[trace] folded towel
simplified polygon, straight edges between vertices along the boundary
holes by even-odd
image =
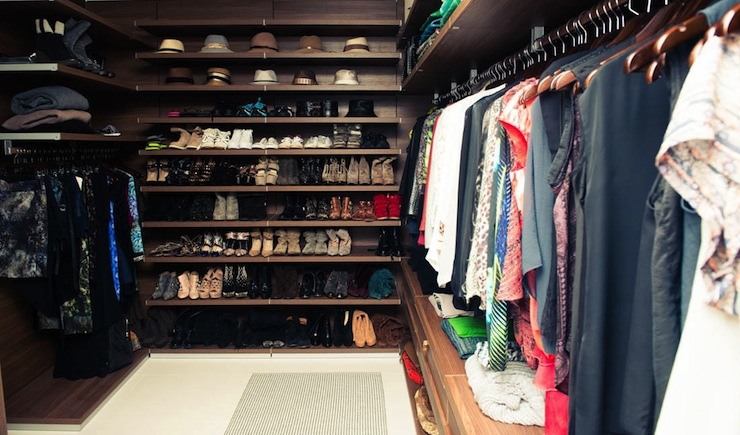
[[[87,112],[79,110],[61,110],[54,109],[50,110],[41,110],[27,114],[20,115],[16,115],[3,122],[2,127],[14,131],[30,129],[40,125],[49,124],[59,124],[63,122],[75,120],[82,122],[86,124],[90,122],[91,118],[91,114]]]
[[[482,317],[460,317],[458,318],[454,318],[448,319],[449,323],[460,337],[465,338],[471,338],[478,337],[487,338],[486,320]]]
[[[12,98],[11,105],[12,112],[18,115],[26,114],[41,110],[54,109],[66,109],[81,110],[85,111],[89,109],[89,102],[83,95],[69,88],[61,86],[46,86],[33,89],[17,94]]]
[[[475,314],[471,311],[465,311],[455,308],[453,302],[453,294],[434,293],[428,298],[439,317],[446,318],[453,318],[461,316],[467,316],[469,317]]]
[[[491,418],[504,423],[525,425],[544,426],[545,415],[544,394],[533,384],[534,372],[525,363],[517,362],[508,362],[505,371],[495,371],[481,365],[476,355],[468,359],[465,364],[467,378],[476,400],[482,412]]]
[[[441,322],[441,326],[443,330],[447,335],[453,345],[456,349],[461,359],[465,359],[473,355],[479,342],[487,340],[485,337],[479,338],[463,338],[457,335],[454,329],[449,323],[449,319],[446,319]]]

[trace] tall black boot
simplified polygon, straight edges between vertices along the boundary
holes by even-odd
[[[378,246],[375,252],[375,255],[380,256],[391,256],[391,251],[390,238],[388,233],[386,229],[382,229],[379,238]]]
[[[402,257],[405,255],[405,251],[401,242],[400,239],[397,228],[392,228],[390,236],[390,255],[394,257]]]
[[[278,217],[279,220],[291,220],[294,215],[295,215],[296,211],[296,205],[295,200],[298,195],[290,194],[285,194],[285,205],[282,213]]]

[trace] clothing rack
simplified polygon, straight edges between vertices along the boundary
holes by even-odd
[[[115,159],[119,155],[120,149],[120,145],[113,143],[91,147],[79,146],[78,144],[71,143],[67,144],[47,144],[37,145],[33,147],[13,147],[11,150],[13,165],[24,164],[66,164],[82,162],[103,161]]]
[[[510,78],[539,64],[550,61],[569,53],[576,47],[582,46],[599,37],[622,29],[630,18],[651,13],[661,7],[668,5],[669,0],[606,0],[570,19],[566,24],[535,40],[525,48],[497,62],[483,72],[477,75],[443,95],[433,100],[434,107],[442,107],[466,97],[489,85],[501,83]]]

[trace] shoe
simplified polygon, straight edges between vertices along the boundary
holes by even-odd
[[[375,148],[380,149],[389,149],[390,145],[387,140],[386,136],[382,134],[377,134],[376,137],[375,144]]]
[[[162,272],[159,276],[155,289],[152,295],[152,299],[160,299],[163,297],[164,293],[167,288],[171,274],[168,272]]]
[[[248,254],[252,257],[256,257],[256,256],[260,255],[262,248],[262,235],[260,231],[252,231],[250,234],[252,244]]]
[[[236,194],[232,192],[227,194],[225,201],[225,220],[239,220],[239,206]]]
[[[320,230],[315,232],[315,250],[314,255],[327,255],[328,251],[328,243],[329,238],[324,230]]]
[[[318,146],[318,137],[314,136],[311,136],[306,142],[304,146],[305,149],[316,149]]]
[[[314,295],[315,291],[315,279],[314,275],[310,273],[304,274],[300,285],[299,294],[299,298],[306,299],[310,298]]]
[[[236,270],[235,266],[226,264],[224,267],[224,272],[223,285],[222,296],[226,298],[230,298],[235,296],[236,286]]]
[[[249,233],[243,232],[236,232],[236,239],[235,256],[239,257],[247,255],[248,251],[249,239]]]
[[[273,255],[286,255],[288,246],[287,232],[283,229],[279,229],[274,232],[274,234],[277,238],[277,242],[275,244],[273,251]]]
[[[288,245],[287,254],[290,255],[300,255],[301,253],[300,241],[301,231],[294,229],[288,229],[287,232]]]
[[[368,345],[367,328],[366,322],[370,322],[367,314],[363,311],[359,310],[355,310],[352,315],[352,329],[353,341],[357,347],[362,348]]]
[[[322,135],[319,135],[317,139],[317,148],[320,149],[330,149],[332,146],[332,142],[330,138],[326,136]]]
[[[382,157],[381,158],[377,158],[372,161],[371,170],[371,179],[372,185],[383,185],[383,161],[386,159]]]
[[[330,319],[328,315],[323,315],[323,318],[321,328],[321,343],[326,349],[332,346],[333,339],[332,334]]]
[[[338,271],[337,276],[336,299],[343,299],[347,297],[348,293],[349,277],[349,273],[346,271]]]
[[[193,150],[197,150],[201,148],[204,134],[202,127],[195,127],[191,133],[190,138],[186,146],[186,149]]]
[[[389,206],[389,201],[387,195],[383,194],[378,194],[373,197],[373,204],[375,216],[376,220],[385,220],[390,219]]]
[[[211,254],[213,243],[213,235],[210,233],[206,233],[203,238],[203,244],[202,244],[200,252],[201,252],[201,256],[210,256]]]
[[[236,298],[244,298],[248,296],[249,286],[250,286],[249,277],[247,270],[245,265],[240,265],[236,267],[235,290],[234,294]]]
[[[304,317],[299,317],[297,320],[297,338],[295,342],[296,347],[303,349],[310,347],[310,331],[308,323],[308,319]]]
[[[366,345],[370,347],[374,346],[377,342],[376,333],[375,335],[374,327],[370,318],[366,313],[365,315],[364,326]]]
[[[214,128],[206,128],[203,132],[203,136],[201,145],[199,149],[214,149],[216,141],[218,138],[219,130]]]
[[[265,186],[267,181],[268,157],[260,157],[257,164],[255,168],[256,170],[255,185],[260,186]]]
[[[242,133],[243,135],[243,130],[239,129],[235,129],[231,135],[229,143],[228,141],[227,149],[239,149],[239,143],[241,139]]]
[[[387,195],[387,199],[388,219],[401,219],[401,195],[396,193]]]
[[[325,297],[326,295],[324,291],[325,285],[326,287],[327,278],[324,272],[320,271],[314,272],[314,277],[316,285],[315,288],[314,296],[319,297]]]
[[[170,130],[171,132],[181,134],[178,140],[170,143],[168,147],[170,148],[182,150],[186,149],[192,135],[184,129],[176,127],[172,127]]]
[[[285,204],[282,213],[278,216],[278,220],[291,220],[295,213],[295,209],[298,205],[293,201],[297,201],[297,195],[286,194],[285,199]]]
[[[359,185],[359,164],[357,160],[353,157],[351,157],[347,173],[347,184],[352,185]]]
[[[252,268],[250,273],[251,277],[250,284],[248,292],[248,297],[251,299],[255,299],[259,297],[261,286],[261,268]]]
[[[346,148],[348,138],[347,129],[347,124],[333,124],[333,139],[332,148]]]
[[[331,198],[331,210],[329,216],[329,220],[336,220],[340,219],[342,210],[342,205],[341,201],[342,201],[341,197],[337,196]]]
[[[209,299],[211,281],[213,277],[215,272],[214,268],[209,268],[197,287],[195,292],[191,291],[190,298],[193,299]]]
[[[399,237],[398,230],[397,228],[393,228],[390,233],[389,238],[390,250],[390,256],[399,258],[405,256],[405,251]]]
[[[158,173],[157,184],[166,184],[168,177],[170,173],[170,167],[168,159],[161,159],[158,164],[159,168]]]
[[[323,290],[324,295],[329,298],[334,298],[336,294],[338,282],[337,277],[337,271],[333,270],[330,274],[328,278],[325,282]]]
[[[324,197],[320,197],[317,202],[317,220],[327,220],[329,217],[329,205]]]
[[[216,343],[218,347],[222,349],[226,348],[232,344],[236,345],[238,340],[239,332],[238,320],[234,314],[226,313],[218,317],[218,337]]]
[[[274,235],[273,230],[269,229],[262,230],[262,249],[261,253],[262,257],[268,257],[272,256],[274,252],[273,247],[273,239]]]
[[[339,249],[340,241],[337,235],[337,231],[333,229],[326,229],[325,231],[329,239],[327,254],[330,256],[337,256],[339,253]]]
[[[339,347],[344,346],[350,348],[353,342],[352,325],[352,314],[349,310],[343,309],[339,309],[335,317],[333,332],[333,342],[334,346]]]
[[[293,143],[293,139],[290,137],[284,137],[278,145],[278,149],[290,149]]]
[[[220,268],[217,268],[213,274],[211,278],[210,283],[209,297],[212,299],[217,299],[221,298],[223,290],[224,271]]]
[[[213,213],[213,221],[221,221],[226,220],[227,216],[227,204],[226,197],[219,193],[215,193],[216,198]]]
[[[324,184],[328,184],[332,183],[333,178],[330,171],[331,171],[331,165],[327,159],[324,164],[322,173],[321,177],[322,181]]]
[[[389,157],[382,161],[382,185],[393,185],[395,182],[395,178],[392,164],[396,159],[396,157]]]
[[[315,197],[310,197],[306,197],[305,206],[305,214],[304,218],[307,220],[317,220],[317,203]]]
[[[351,219],[355,221],[363,221],[365,220],[366,206],[366,201],[359,201],[357,208],[355,210],[352,214]]]
[[[314,322],[311,328],[310,337],[310,344],[313,346],[319,346],[322,342],[322,336],[326,334],[322,329],[324,326],[324,321],[325,315],[321,314]]]
[[[177,294],[179,290],[179,281],[176,274],[172,272],[169,277],[167,287],[163,293],[162,299],[166,300],[170,300],[174,298]]]
[[[222,236],[220,234],[216,233],[213,237],[213,244],[211,250],[211,255],[214,257],[220,256],[224,249],[224,245]]]
[[[386,229],[382,229],[379,238],[378,247],[376,248],[375,255],[378,256],[387,257],[391,255],[391,250],[390,239],[388,233]]]
[[[338,256],[345,256],[350,255],[352,244],[352,240],[349,233],[346,229],[340,229],[336,232],[336,236],[340,239],[338,250]]]
[[[359,161],[359,173],[358,180],[360,185],[371,185],[371,172],[370,167],[366,158],[362,157]]]
[[[259,142],[253,143],[252,148],[253,149],[265,149],[267,145],[268,139],[263,137]]]
[[[316,248],[316,231],[303,231],[303,235],[305,242],[305,244],[302,250],[302,255],[314,255]]]
[[[239,149],[251,149],[253,145],[253,130],[249,129],[242,129],[240,138],[239,143]]]
[[[260,274],[261,279],[260,288],[260,299],[271,299],[273,291],[272,280],[272,276],[271,271],[269,266],[262,266],[262,270]]]
[[[186,299],[189,295],[191,290],[190,287],[190,272],[186,271],[177,277],[179,284],[179,288],[177,294],[178,299]]]
[[[292,138],[292,142],[290,148],[293,149],[303,149],[304,147],[304,142],[301,136],[297,135]]]
[[[239,325],[235,346],[237,349],[241,349],[249,347],[254,336],[254,332],[250,326],[250,321],[248,317],[245,317]]]
[[[277,140],[273,137],[270,137],[267,141],[265,145],[265,149],[278,149],[278,144]]]
[[[346,159],[344,158],[343,157],[338,165],[338,168],[337,175],[335,179],[335,183],[342,184],[347,184],[348,168],[347,169]]]
[[[374,215],[373,202],[371,201],[364,201],[364,220],[367,222],[371,222],[375,220],[376,220],[375,213]]]
[[[344,197],[342,200],[340,219],[345,220],[349,220],[351,219],[352,205],[353,205],[349,197]]]
[[[268,161],[266,176],[265,181],[267,185],[277,185],[278,172],[280,169],[277,158],[270,158]]]
[[[146,175],[145,184],[157,184],[159,177],[159,165],[157,159],[151,159],[147,160],[146,171]]]
[[[225,131],[217,130],[217,133],[213,148],[218,149],[227,149],[231,139],[231,131]]]

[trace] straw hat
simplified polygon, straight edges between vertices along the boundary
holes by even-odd
[[[221,35],[208,35],[205,40],[203,48],[199,51],[202,53],[234,53],[230,50],[228,41],[225,36]]]
[[[346,40],[343,52],[369,52],[369,48],[367,39],[363,37],[356,37],[358,38],[353,38]]]
[[[225,68],[209,68],[207,71],[207,80],[206,85],[217,86],[225,86],[231,84],[231,80],[230,71]]]
[[[161,43],[156,53],[182,53],[185,51],[183,42],[179,40],[175,39],[164,39]]]
[[[251,47],[249,52],[279,52],[277,41],[274,35],[268,32],[261,32],[253,36],[251,43]]]
[[[335,77],[334,84],[337,85],[358,85],[360,84],[357,78],[357,74],[354,70],[344,69],[340,69],[335,73]]]
[[[313,35],[311,36],[302,36],[299,42],[300,48],[295,52],[304,53],[324,52],[321,40],[319,36]]]
[[[257,85],[262,85],[279,84],[278,79],[277,81],[277,76],[274,70],[266,70],[256,69],[254,76],[254,81],[250,84]]]

